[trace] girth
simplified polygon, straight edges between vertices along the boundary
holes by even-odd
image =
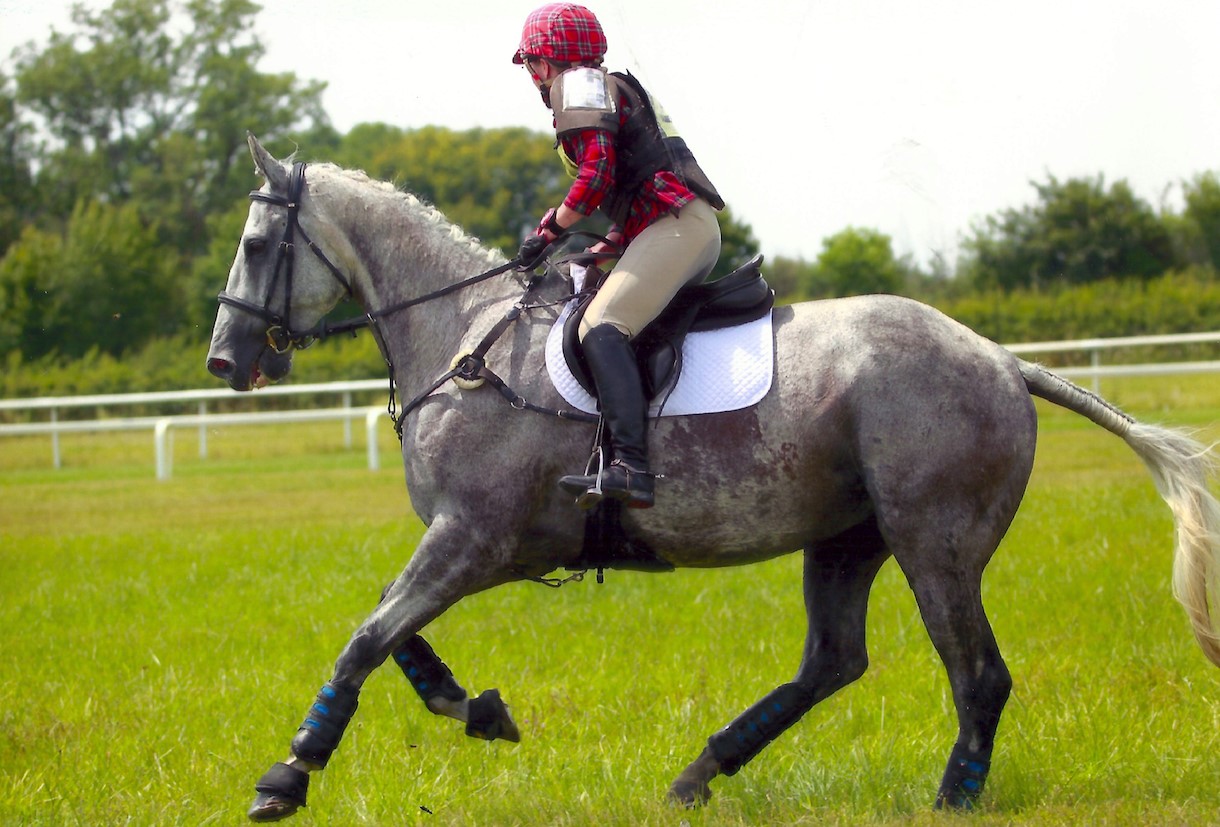
[[[767,314],[774,306],[774,293],[761,274],[763,256],[759,254],[728,275],[713,282],[682,288],[665,310],[632,341],[646,396],[651,400],[671,389],[676,383],[682,369],[682,345],[688,333],[722,329],[758,320]],[[564,357],[573,375],[585,390],[596,398],[596,390],[579,344],[579,324],[592,297],[591,293],[583,297],[565,324],[563,342]]]

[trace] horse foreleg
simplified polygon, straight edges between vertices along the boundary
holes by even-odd
[[[322,687],[291,743],[291,757],[273,766],[255,785],[258,794],[247,816],[256,821],[273,821],[287,817],[306,804],[309,773],[326,767],[356,709],[360,688],[374,669],[402,647],[419,655],[425,668],[449,672],[416,632],[464,596],[512,580],[512,575],[469,550],[477,546],[462,530],[460,521],[437,520],[425,535],[408,566],[383,594],[381,602],[353,635],[336,662],[333,677]],[[425,691],[438,707],[466,720],[469,727],[489,729],[504,706],[494,690],[468,702],[463,691],[451,677],[438,696],[430,685]],[[502,726],[494,737],[505,738],[517,728]]]
[[[876,575],[888,554],[874,523],[870,521],[805,551],[804,592],[809,627],[801,665],[794,681],[776,688],[719,732],[711,736],[703,753],[680,774],[669,790],[670,799],[685,806],[698,806],[711,797],[710,782],[719,775],[734,775],[769,744],[803,717],[814,705],[862,676],[866,669],[865,626],[868,595]]]
[[[467,724],[466,735],[486,740],[502,739],[517,743],[520,739],[519,731],[496,689],[487,690],[474,699],[469,699],[466,690],[459,685],[452,672],[439,658],[428,643],[420,635],[414,635],[392,653],[393,658],[428,709],[435,714],[449,717]]]

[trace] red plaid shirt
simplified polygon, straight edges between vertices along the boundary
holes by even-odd
[[[617,152],[610,133],[596,128],[565,135],[561,140],[565,154],[578,166],[577,176],[563,202],[566,206],[586,216],[591,215],[608,195],[613,186]],[[626,226],[614,228],[624,233],[624,245],[629,243],[643,230],[660,217],[675,211],[696,199],[696,195],[691,191],[670,171],[662,170],[643,183],[631,203]],[[619,120],[622,125],[630,113],[627,99],[619,96]]]

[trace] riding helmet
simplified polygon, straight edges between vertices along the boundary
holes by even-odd
[[[526,56],[547,58],[557,62],[575,64],[599,62],[607,51],[607,42],[602,26],[591,10],[575,3],[551,3],[540,7],[529,14],[524,26],[519,47],[513,58],[513,63],[522,64]]]

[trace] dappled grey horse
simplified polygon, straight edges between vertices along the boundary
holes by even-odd
[[[1220,508],[1208,489],[1209,451],[1176,431],[1138,423],[1105,401],[992,343],[925,305],[888,295],[779,306],[774,310],[775,382],[760,403],[734,412],[660,418],[649,430],[651,454],[664,472],[655,509],[621,512],[621,532],[659,568],[738,566],[803,549],[808,635],[798,673],[719,731],[674,782],[669,795],[686,806],[707,801],[714,777],[733,774],[818,703],[866,672],[865,619],[869,590],[880,567],[891,555],[904,573],[951,684],[959,731],[934,804],[968,808],[983,790],[999,719],[1012,684],[980,601],[982,573],[1018,509],[1033,463],[1037,420],[1031,393],[1076,412],[1123,439],[1147,465],[1176,522],[1174,585],[1206,657],[1220,665],[1220,638],[1211,608],[1217,596]],[[281,164],[251,136],[251,153],[266,184],[255,194],[217,318],[207,361],[210,371],[243,392],[287,374],[293,350],[327,329],[323,316],[348,295],[364,308],[400,395],[396,413],[411,504],[428,528],[408,563],[346,645],[291,743],[291,755],[259,779],[251,819],[282,819],[305,804],[309,772],[324,768],[354,712],[363,681],[387,658],[394,658],[431,711],[463,721],[472,737],[518,740],[518,730],[495,689],[470,698],[419,632],[459,599],[504,583],[589,567],[585,543],[586,517],[554,483],[586,461],[596,427],[570,413],[541,366],[544,340],[571,288],[560,278],[528,279],[411,195],[334,165]],[[649,567],[629,558],[622,567]]]

